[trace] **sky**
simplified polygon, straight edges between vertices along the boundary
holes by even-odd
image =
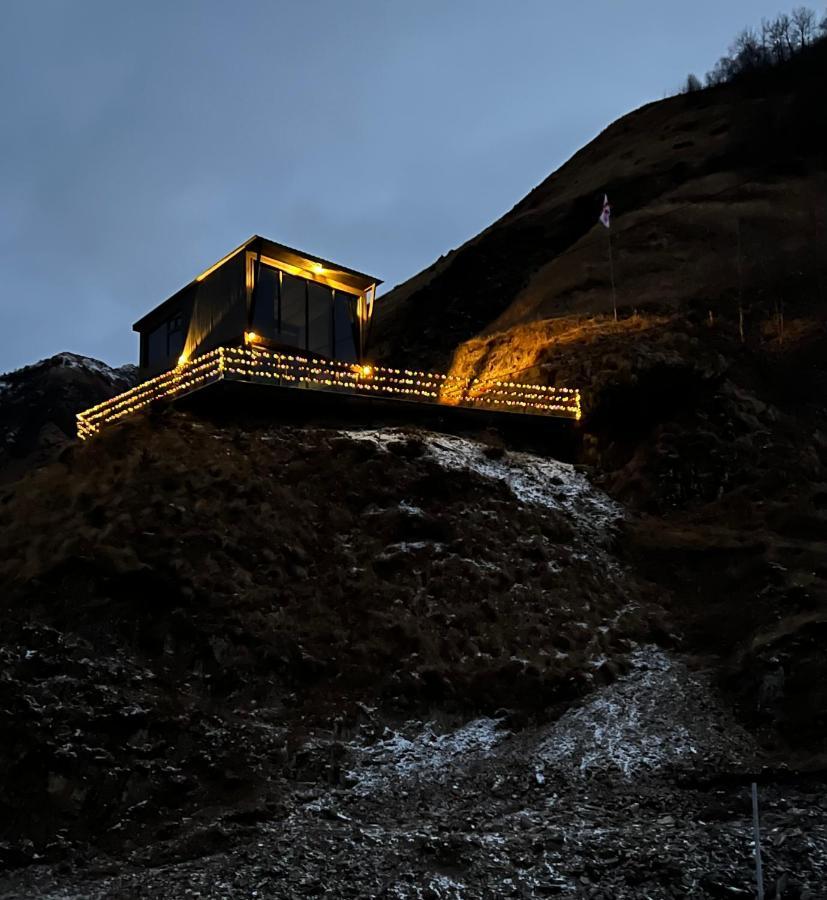
[[[61,0],[3,0],[0,61],[0,373],[67,349],[117,365],[137,360],[134,321],[254,233],[380,277],[386,291],[488,226],[618,116],[675,91],[690,71],[703,77],[741,29],[787,8],[780,0],[449,0]]]

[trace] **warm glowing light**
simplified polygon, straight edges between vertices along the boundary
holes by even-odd
[[[260,342],[261,338],[257,333],[251,331],[245,333],[245,341],[252,344]]]
[[[182,366],[183,365],[187,362],[188,358],[187,353],[183,353],[179,356],[178,361],[178,366]]]
[[[324,266],[320,263],[317,262],[312,265],[312,271],[317,274],[322,274],[324,271]]]
[[[83,440],[97,434],[103,426],[114,423],[159,401],[173,399],[224,379],[262,380],[280,385],[340,391],[347,394],[413,400],[417,402],[545,416],[563,417],[579,421],[582,416],[580,394],[577,389],[497,380],[490,380],[378,366],[351,364],[336,360],[312,358],[295,353],[271,352],[260,347],[220,347],[177,366],[77,415],[78,436]],[[253,344],[261,339],[253,332],[246,332],[247,344]]]

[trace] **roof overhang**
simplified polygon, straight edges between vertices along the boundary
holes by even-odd
[[[357,293],[362,294],[382,283],[380,279],[314,255],[309,254],[259,236],[255,235],[199,274],[189,283],[134,323],[133,331],[145,331],[147,327],[157,320],[164,307],[171,305],[182,292],[205,279],[240,253],[245,252],[258,254],[265,262],[283,266],[286,270]]]

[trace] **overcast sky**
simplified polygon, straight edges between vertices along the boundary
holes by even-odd
[[[387,290],[487,226],[619,115],[675,89],[691,70],[703,76],[741,28],[786,8],[779,0],[433,0],[254,0],[247,2],[196,0],[3,0],[0,48],[0,372],[67,349],[117,364],[134,360],[138,349],[130,324],[254,232],[384,278]]]

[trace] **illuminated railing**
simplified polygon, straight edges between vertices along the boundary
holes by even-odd
[[[160,401],[171,400],[219,380],[245,380],[320,391],[331,391],[361,396],[538,415],[581,419],[580,395],[577,389],[525,384],[506,380],[482,379],[404,369],[353,364],[261,349],[256,347],[217,348],[77,415],[78,434],[83,440],[98,432],[103,425],[110,424]]]

